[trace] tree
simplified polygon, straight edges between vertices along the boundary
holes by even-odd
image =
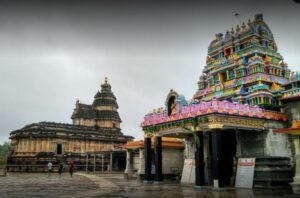
[[[9,142],[5,142],[2,144],[0,144],[0,156],[3,157],[7,157],[8,152],[9,148]]]

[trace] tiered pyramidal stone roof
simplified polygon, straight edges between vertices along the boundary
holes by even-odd
[[[91,105],[87,104],[82,104],[77,100],[75,108],[71,118],[73,119],[73,124],[78,125],[87,126],[91,126],[105,128],[110,128],[115,130],[119,130],[121,121],[119,114],[117,110],[118,106],[115,96],[111,89],[111,85],[108,82],[107,78],[105,78],[105,82],[101,86],[101,91],[99,91],[95,94],[93,103]]]

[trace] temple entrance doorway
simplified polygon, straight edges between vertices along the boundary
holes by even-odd
[[[57,155],[62,155],[62,144],[57,144],[57,148],[56,149]]]
[[[224,180],[223,181],[225,186],[229,186],[233,185],[234,178],[233,177],[234,163],[234,159],[236,155],[236,132],[234,131],[225,131],[221,133],[221,149],[222,163],[220,168],[221,176]]]
[[[226,130],[224,131],[219,131],[220,136],[220,140],[219,144],[220,148],[219,147],[218,152],[219,167],[218,165],[220,183],[222,183],[225,187],[235,185],[233,184],[234,178],[234,162],[236,155],[236,144],[237,146],[236,137],[236,132],[232,130]],[[217,162],[213,162],[213,154],[212,150],[214,145],[213,146],[212,139],[213,137],[210,132],[209,137],[209,142],[210,164],[210,176],[212,175],[215,168],[214,169],[213,164]],[[210,177],[210,185],[212,185],[213,181],[212,177]]]
[[[112,170],[117,171],[124,171],[126,167],[126,153],[124,152],[114,152],[112,158]]]

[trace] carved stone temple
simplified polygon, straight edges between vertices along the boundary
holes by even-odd
[[[8,160],[8,171],[40,171],[44,170],[45,165],[50,161],[56,165],[60,163],[66,163],[71,160],[75,161],[76,165],[79,170],[84,170],[95,166],[97,170],[121,170],[125,169],[126,163],[126,154],[124,146],[128,141],[133,139],[133,137],[124,135],[121,131],[120,125],[121,121],[118,111],[118,106],[115,95],[111,90],[111,86],[105,77],[105,81],[101,86],[101,91],[97,92],[91,105],[81,103],[77,100],[75,108],[72,116],[73,124],[66,124],[50,122],[41,122],[29,124],[22,128],[11,132],[10,134],[11,144],[11,148]]]

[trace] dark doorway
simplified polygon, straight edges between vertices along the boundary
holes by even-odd
[[[57,144],[57,155],[62,155],[62,144]]]
[[[220,170],[221,176],[223,179],[224,185],[226,186],[230,186],[232,183],[233,169],[234,163],[234,159],[236,155],[236,132],[234,131],[222,131],[221,136],[221,152],[222,160]]]
[[[221,181],[221,183],[225,186],[231,186],[232,184],[234,165],[234,159],[236,155],[236,131],[227,130],[225,131],[221,131],[220,152],[219,157],[220,155],[219,173],[219,177]],[[210,132],[209,135],[209,161],[207,161],[211,164],[208,164],[209,172],[209,184],[213,186],[212,175],[213,162],[212,159],[212,136]]]
[[[112,163],[112,170],[121,171],[125,170],[126,166],[126,152],[114,152],[113,154],[112,161],[113,165]]]

